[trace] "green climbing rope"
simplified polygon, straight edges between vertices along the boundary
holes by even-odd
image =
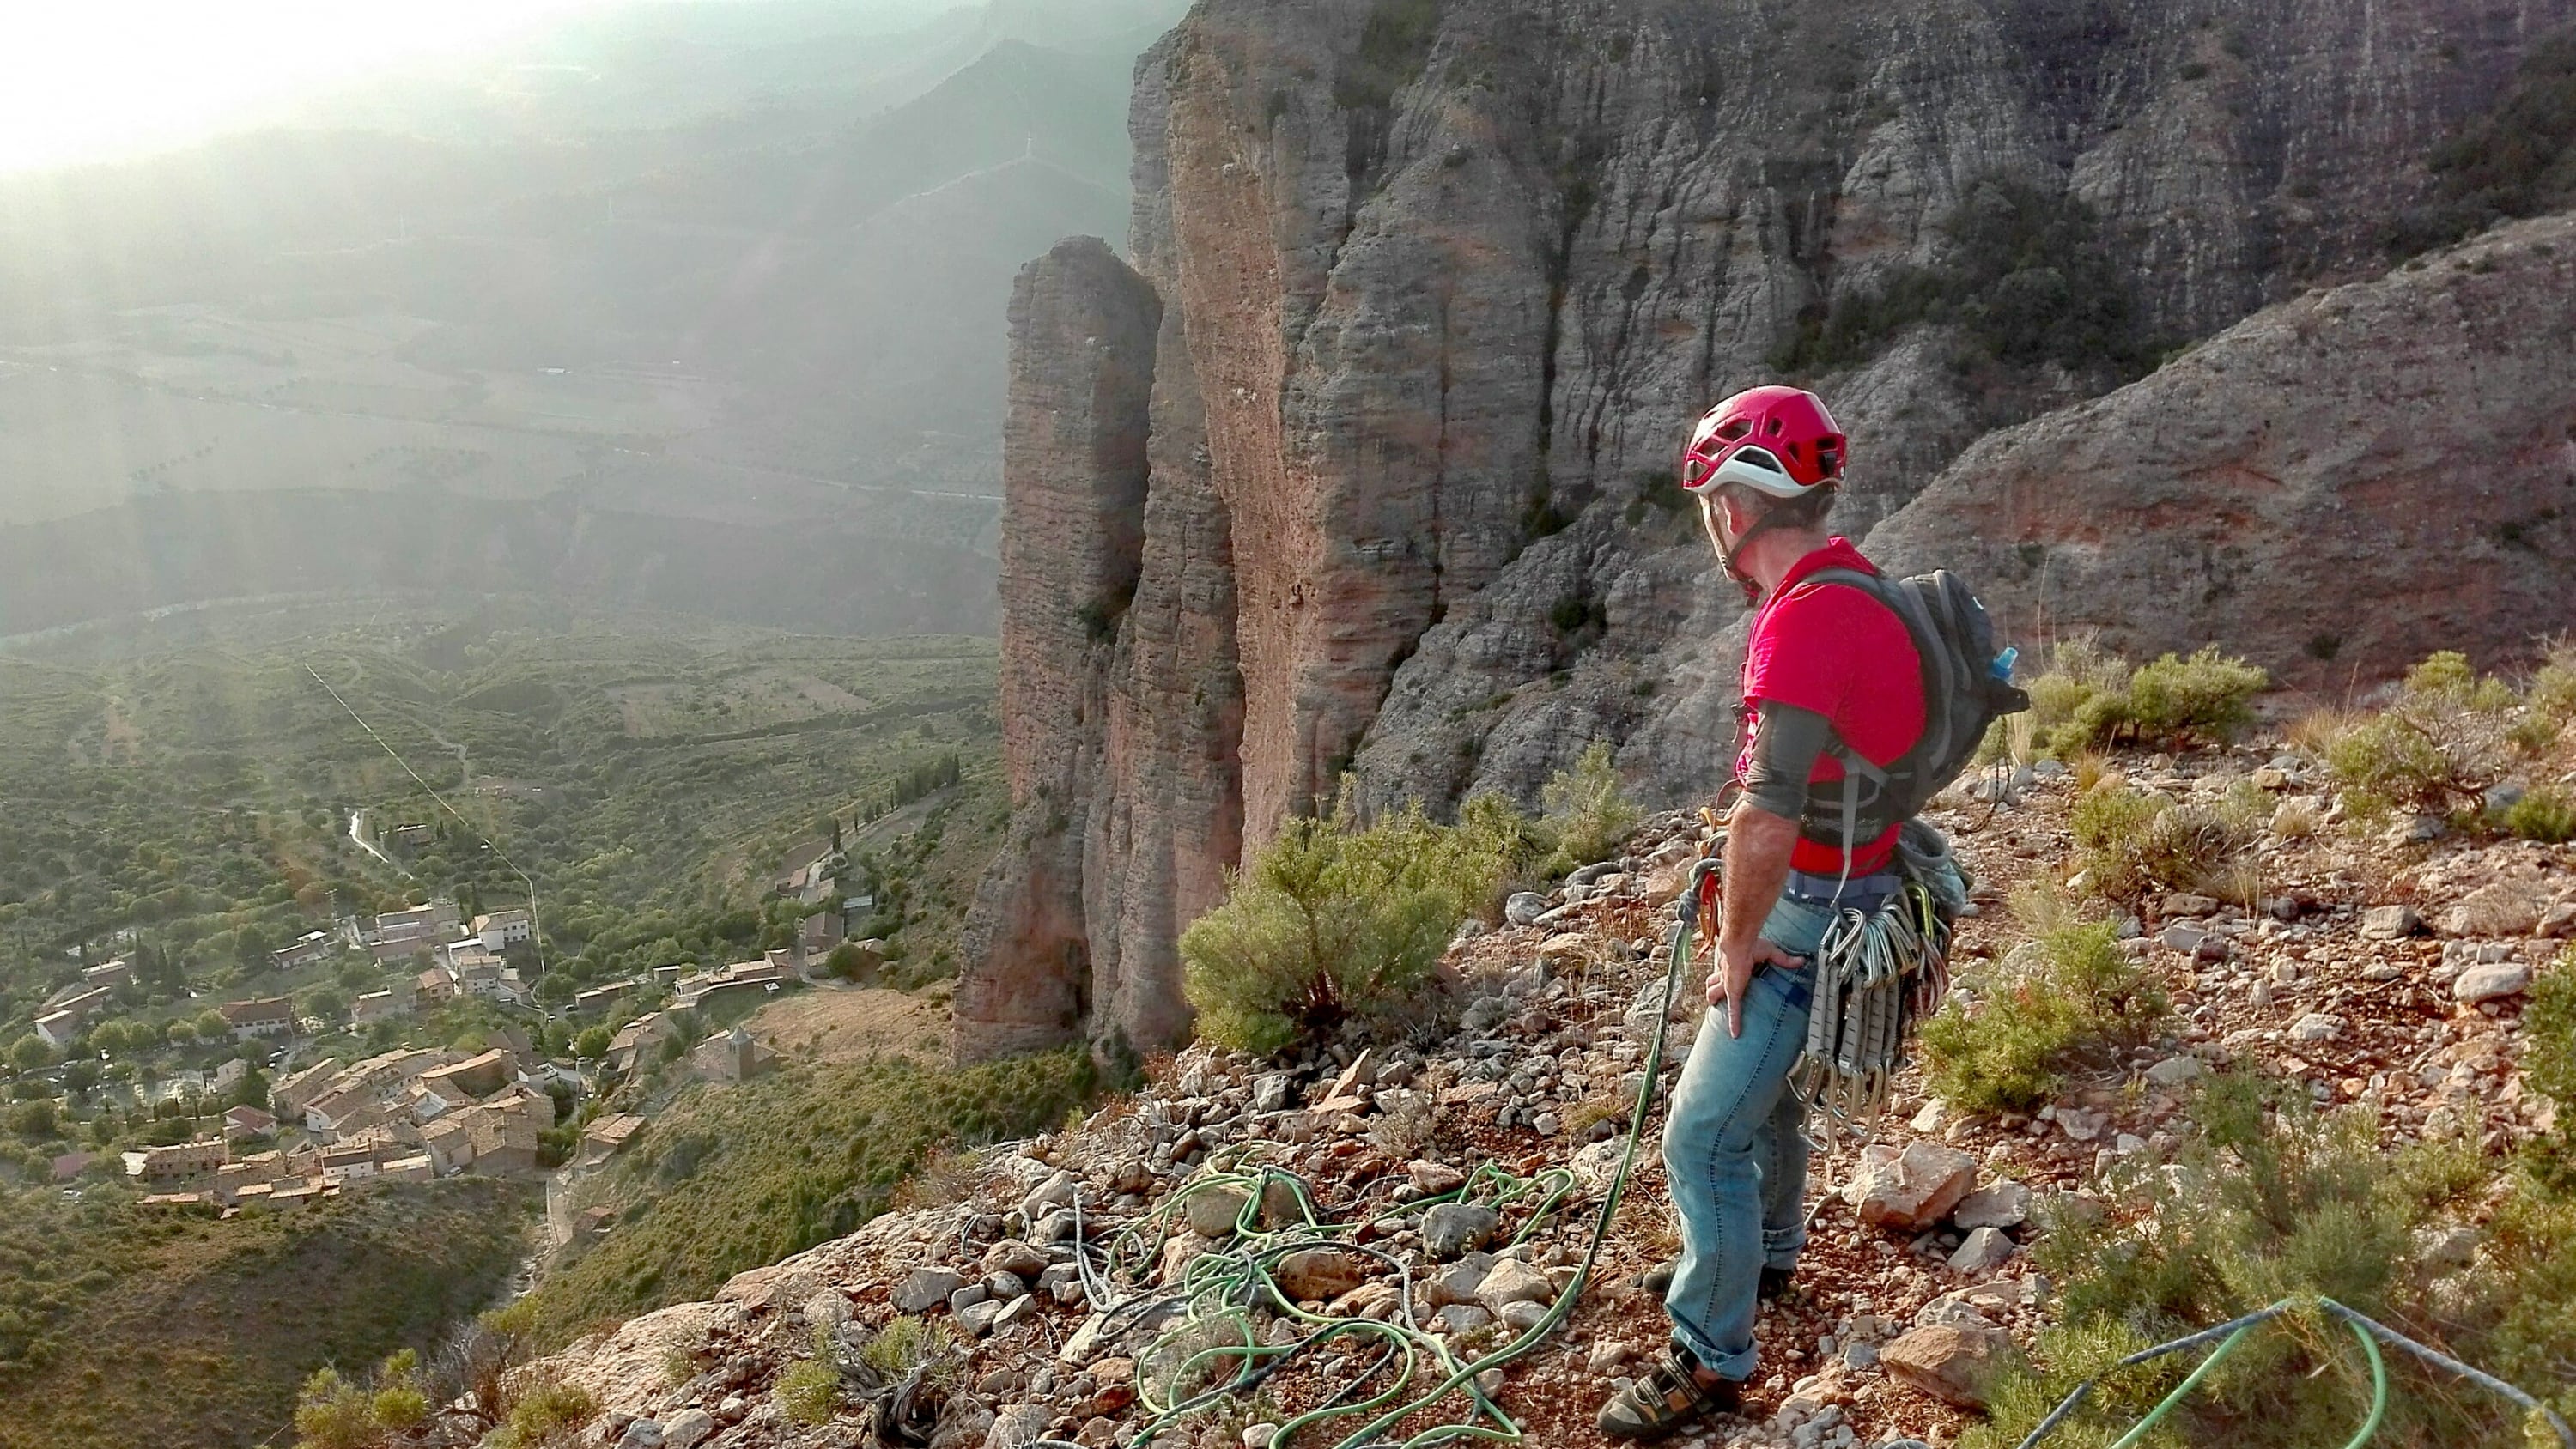
[[[1628,1184],[1662,1064],[1665,1022],[1690,957],[1694,904],[1688,892],[1676,904],[1660,1013],[1621,1156],[1574,1274],[1540,1319],[1498,1349],[1465,1360],[1414,1320],[1412,1275],[1401,1259],[1351,1240],[1356,1224],[1335,1222],[1320,1212],[1303,1180],[1257,1161],[1257,1148],[1229,1158],[1099,1244],[1095,1268],[1076,1200],[1076,1260],[1088,1297],[1111,1323],[1123,1315],[1178,1306],[1182,1316],[1139,1355],[1138,1395],[1151,1417],[1133,1442],[1144,1446],[1200,1407],[1255,1387],[1293,1358],[1341,1341],[1380,1348],[1375,1360],[1322,1403],[1280,1425],[1277,1443],[1310,1426],[1367,1414],[1373,1416],[1339,1441],[1335,1449],[1429,1449],[1467,1437],[1515,1445],[1526,1438],[1519,1424],[1476,1384],[1480,1376],[1527,1355],[1565,1321],[1586,1287]],[[1393,1319],[1318,1313],[1303,1308],[1275,1282],[1273,1267],[1288,1254],[1320,1245],[1373,1257],[1396,1268],[1398,1296]],[[1498,1210],[1528,1203],[1530,1214],[1510,1241],[1521,1244],[1576,1192],[1575,1175],[1559,1166],[1522,1178],[1490,1162],[1477,1165],[1457,1189],[1382,1206],[1372,1216],[1417,1211],[1449,1202],[1483,1202]],[[1176,1220],[1194,1197],[1219,1191],[1244,1195],[1225,1248],[1199,1254],[1185,1268],[1176,1291],[1118,1293],[1164,1254]],[[1468,1413],[1397,1440],[1385,1437],[1395,1426],[1463,1392]],[[1306,1330],[1292,1342],[1264,1344],[1253,1319],[1263,1309]],[[1204,1376],[1221,1375],[1230,1364],[1232,1375],[1191,1393],[1183,1390]],[[1270,1211],[1275,1192],[1289,1193],[1294,1211]],[[1157,1385],[1144,1367],[1167,1363]],[[1041,1440],[1041,1449],[1065,1449],[1061,1441]]]

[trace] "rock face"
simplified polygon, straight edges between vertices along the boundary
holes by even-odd
[[[2576,617],[2576,582],[2559,563],[2576,543],[2576,375],[2566,366],[2565,341],[2576,332],[2576,217],[2514,224],[2386,278],[2326,291],[2259,314],[2131,387],[1981,440],[1908,509],[1871,537],[1872,548],[1898,564],[1940,562],[1969,573],[2012,631],[2095,629],[2132,656],[2220,641],[2306,683],[2392,673],[2437,646],[2500,664],[2528,653],[2536,635]]]
[[[1151,1049],[1186,1029],[1173,937],[1221,894],[1223,870],[1349,776],[1365,804],[1498,790],[1524,800],[1595,737],[1622,740],[1621,763],[1647,795],[1675,800],[1714,788],[1724,767],[1741,601],[1715,571],[1668,473],[1679,430],[1715,396],[1778,375],[1773,360],[1907,268],[1962,266],[1953,218],[1997,185],[2044,199],[2118,262],[2140,337],[2202,337],[2307,284],[2369,271],[2386,221],[2427,185],[2421,157],[2500,90],[2523,48],[2576,0],[2519,0],[2471,14],[2459,0],[2304,0],[2256,11],[2169,0],[2044,15],[2007,0],[1860,3],[1827,19],[1623,0],[1205,0],[1138,65],[1133,273],[1091,248],[1035,263],[1015,307],[1003,615],[1017,818],[968,937],[958,1045],[969,1056],[1086,1033]],[[2131,597],[2091,585],[2137,578],[2190,596],[2141,598],[2131,638],[2208,627],[2212,581],[2253,593],[2269,554],[2221,555],[2188,512],[2237,465],[2265,470],[2231,514],[2262,530],[2327,532],[2303,584],[2335,575],[2363,524],[2400,515],[2440,429],[2387,421],[2454,402],[2452,385],[2367,356],[2325,406],[2294,398],[2205,429],[2128,400],[2159,378],[1954,459],[1986,429],[2099,390],[2102,369],[2024,368],[2011,388],[1971,385],[1955,327],[1901,333],[1818,379],[1855,441],[1839,527],[1857,534],[1889,515],[1899,556],[1960,563],[2030,619],[2044,559],[2051,607],[2083,568],[2086,610]],[[2354,341],[2443,367],[2544,328],[2493,309],[2541,277],[2529,250],[2479,276],[2404,279]],[[2499,477],[2524,490],[2548,449],[2529,425],[2544,391],[2515,351],[2503,395],[2456,425],[2509,424]],[[2569,523],[2522,520],[2518,542],[2479,546],[2522,585]],[[2409,537],[2455,542],[2507,522],[2492,506],[2417,511]],[[2253,444],[2334,432],[2333,462],[2303,471]],[[2264,368],[2343,355],[2321,317]],[[2196,353],[2204,408],[2247,342]],[[2051,470],[2088,428],[2105,434],[2062,487]],[[2403,629],[2368,620],[2349,630],[2373,661]],[[2208,461],[2182,482],[2141,480],[2166,459]],[[2306,646],[2282,623],[2250,647]],[[2475,611],[2464,580],[2439,607]]]

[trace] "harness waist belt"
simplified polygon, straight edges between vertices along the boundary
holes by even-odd
[[[1895,895],[1902,886],[1898,875],[1893,869],[1883,869],[1866,875],[1856,875],[1840,882],[1834,875],[1792,870],[1784,889],[1784,895],[1803,904],[1823,905],[1835,902],[1839,889],[1840,904],[1858,906]]]

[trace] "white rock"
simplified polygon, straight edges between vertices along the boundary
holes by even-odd
[[[2532,980],[2532,970],[2527,962],[2506,961],[2473,966],[2462,971],[2452,985],[2454,998],[2463,1003],[2473,1004],[2516,996],[2527,990]]]
[[[715,1431],[716,1425],[712,1416],[703,1410],[689,1407],[671,1416],[663,1425],[663,1443],[666,1449],[692,1449]]]
[[[2206,1067],[2198,1057],[2185,1053],[2168,1058],[2149,1067],[2144,1074],[2148,1080],[2160,1086],[2179,1087],[2196,1079],[2205,1073]]]
[[[2333,1040],[2341,1034],[2344,1024],[2341,1018],[2327,1013],[2308,1013],[2293,1023],[2287,1032],[2292,1041],[2313,1043]]]
[[[2003,1180],[1979,1189],[1963,1198],[1952,1214],[1951,1221],[1962,1230],[2009,1228],[2025,1221],[2031,1202],[2031,1191],[2017,1182]]]
[[[1998,1228],[1989,1226],[1974,1228],[1947,1261],[1953,1270],[1965,1274],[1975,1274],[1989,1271],[2007,1261],[2016,1250],[2011,1238]]]

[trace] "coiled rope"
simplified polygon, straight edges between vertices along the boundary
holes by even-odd
[[[1520,1425],[1476,1383],[1479,1377],[1528,1355],[1566,1320],[1586,1288],[1626,1190],[1661,1072],[1665,1030],[1689,957],[1698,893],[1686,890],[1676,903],[1661,1005],[1618,1166],[1595,1214],[1590,1238],[1571,1278],[1540,1319],[1501,1346],[1465,1360],[1413,1316],[1413,1277],[1401,1258],[1350,1240],[1356,1226],[1324,1217],[1302,1179],[1243,1155],[1199,1177],[1140,1219],[1096,1244],[1087,1240],[1080,1194],[1075,1197],[1075,1259],[1088,1302],[1103,1306],[1097,1336],[1105,1341],[1157,1311],[1178,1309],[1181,1317],[1139,1355],[1138,1394],[1151,1417],[1131,1443],[1146,1445],[1190,1414],[1222,1398],[1250,1390],[1299,1357],[1342,1339],[1379,1349],[1371,1363],[1322,1403],[1283,1422],[1273,1441],[1281,1444],[1314,1424],[1367,1415],[1334,1449],[1424,1449],[1468,1438],[1518,1445],[1526,1438]],[[1373,1258],[1396,1269],[1397,1301],[1390,1319],[1307,1311],[1277,1284],[1272,1271],[1287,1255],[1318,1246]],[[1498,1209],[1529,1202],[1531,1214],[1510,1240],[1520,1245],[1577,1191],[1574,1173],[1557,1166],[1523,1178],[1488,1162],[1477,1166],[1458,1188],[1381,1207],[1373,1216],[1420,1210],[1450,1202],[1482,1201]],[[1197,1194],[1244,1192],[1233,1235],[1222,1249],[1200,1253],[1184,1268],[1178,1288],[1159,1292],[1131,1282],[1169,1243],[1175,1218]],[[1468,1413],[1396,1439],[1391,1431],[1454,1394],[1466,1395]],[[1304,1330],[1291,1342],[1265,1345],[1253,1319],[1261,1309]],[[1275,1189],[1293,1194],[1293,1221],[1266,1229],[1260,1219]],[[1232,1376],[1194,1393],[1183,1387],[1230,1360]],[[1080,1449],[1061,1440],[1040,1439],[1035,1449]],[[1152,1384],[1144,1365],[1171,1364]]]

